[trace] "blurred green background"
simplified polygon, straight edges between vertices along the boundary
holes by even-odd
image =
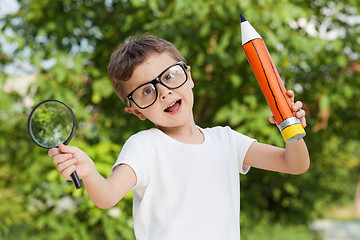
[[[27,118],[34,104],[46,99],[56,99],[67,103],[74,111],[79,124],[71,144],[80,147],[92,157],[100,173],[107,176],[127,138],[138,131],[152,126],[150,122],[142,122],[124,111],[124,106],[114,93],[107,75],[107,65],[112,51],[130,35],[147,32],[174,42],[190,64],[195,86],[195,122],[202,127],[227,125],[262,142],[282,147],[284,143],[278,129],[267,121],[271,113],[241,48],[239,13],[243,14],[262,36],[287,88],[295,91],[295,98],[302,101],[307,114],[306,142],[311,156],[311,166],[306,174],[295,176],[252,169],[246,176],[241,176],[241,239],[319,239],[308,226],[315,219],[328,218],[357,220],[360,216],[360,78],[360,39],[359,0],[326,1],[272,0],[86,0],[18,0],[18,4],[7,14],[0,14],[0,239],[134,239],[131,213],[132,199],[131,192],[112,209],[104,210],[98,208],[91,202],[84,189],[76,190],[72,183],[61,178],[46,152],[30,140],[27,130]],[[1,0],[0,5],[2,12],[10,8],[10,0]]]

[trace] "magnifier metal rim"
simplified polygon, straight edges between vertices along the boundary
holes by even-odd
[[[30,136],[35,143],[41,147],[48,149],[55,147],[58,147],[56,146],[47,146],[43,145],[37,141],[31,129],[31,119],[36,109],[45,103],[50,102],[57,102],[63,104],[69,111],[71,115],[73,122],[73,126],[69,137],[62,143],[66,145],[69,143],[73,136],[75,132],[76,126],[76,121],[75,116],[71,108],[69,107],[64,103],[58,100],[49,99],[51,100],[49,100],[45,100],[39,103],[34,107],[29,116],[28,121],[28,131],[30,135]]]

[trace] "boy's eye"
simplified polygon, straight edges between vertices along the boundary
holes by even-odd
[[[169,73],[165,75],[164,74],[163,80],[166,81],[170,80],[171,79],[175,76],[173,73]]]
[[[154,86],[149,86],[143,89],[142,94],[143,96],[147,96],[153,93],[155,90]]]

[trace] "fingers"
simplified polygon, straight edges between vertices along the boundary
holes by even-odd
[[[60,143],[58,148],[52,148],[48,151],[48,155],[51,157],[55,157],[53,156],[63,153],[70,153],[75,154],[79,152],[80,151],[79,148],[78,148],[74,146],[68,146],[61,143]]]
[[[293,91],[291,90],[289,90],[286,92],[289,97],[290,97],[292,103],[294,103],[294,97],[295,95]]]
[[[302,106],[303,108],[303,103],[300,101],[298,101],[294,103],[292,107],[292,111],[297,112],[297,111],[301,110]]]
[[[305,117],[306,113],[303,109],[299,109],[295,114],[296,116],[300,121],[303,127],[305,128],[307,124],[306,123],[306,119]]]
[[[59,147],[60,152],[65,153],[70,153],[75,154],[79,152],[80,151],[79,148],[75,147],[76,146],[72,146],[64,145],[62,142],[61,144],[60,142]]]
[[[59,148],[53,148],[48,151],[48,155],[52,158],[53,162],[57,165],[57,169],[62,176],[64,178],[68,180],[72,180],[70,176],[76,169],[77,160],[78,159],[74,158],[74,154],[78,152],[80,150],[76,147],[71,146],[67,146],[63,144],[59,144]]]
[[[305,115],[306,115],[305,111],[302,109],[303,105],[304,104],[300,101],[294,102],[295,93],[291,90],[289,90],[286,92],[290,99],[293,104],[291,108],[291,109],[295,114],[295,115],[300,121],[303,127],[305,128],[307,124],[306,121]],[[269,123],[275,124],[276,122],[274,116],[269,117]]]
[[[305,112],[306,111],[302,110],[304,113],[304,117],[300,118],[300,121],[304,129],[307,125],[305,116]]]
[[[57,148],[51,148],[48,152],[49,157],[51,157],[51,158],[60,153],[59,149]]]
[[[296,117],[300,119],[305,117],[306,114],[304,110],[301,109],[295,113]]]
[[[71,179],[70,175],[76,170],[76,166],[75,165],[77,162],[78,161],[74,158],[72,158],[68,160],[58,164],[57,167],[57,169],[65,179],[71,180]]]
[[[73,155],[71,154],[58,154],[54,156],[53,157],[53,162],[57,165],[64,162],[65,161],[69,160],[69,159],[73,158]]]
[[[305,115],[306,115],[305,111],[302,109],[303,105],[304,104],[300,101],[294,102],[295,93],[291,90],[289,90],[288,89],[287,94],[291,99],[292,103],[294,103],[291,109],[295,112],[295,116],[299,119],[303,127],[305,128],[307,124],[306,121]]]
[[[303,103],[300,101],[298,101],[294,103],[294,95],[295,95],[293,91],[292,90],[288,90],[290,91],[287,91],[288,96],[290,97],[292,102],[293,102],[293,106],[291,108],[292,111],[295,112],[295,116],[299,119],[301,123],[304,128],[307,126],[306,119],[305,117],[306,113],[302,108],[303,107]],[[269,122],[273,124],[277,123],[273,115],[269,118]]]
[[[269,118],[269,122],[273,124],[276,124],[276,121],[274,116],[270,116]]]
[[[307,124],[306,123],[306,117],[305,119],[306,112],[302,109],[303,105],[301,101],[298,101],[293,104],[292,109],[295,113],[295,115],[300,121],[303,127],[305,128]]]
[[[70,174],[76,170],[77,159],[73,157],[73,155],[69,153],[64,154],[60,153],[54,156],[53,157],[53,163],[57,165],[57,169],[62,176],[66,179],[70,180]]]

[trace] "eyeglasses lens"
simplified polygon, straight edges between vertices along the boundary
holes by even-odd
[[[133,96],[133,101],[137,103],[136,104],[143,108],[153,103],[157,96],[157,92],[155,86],[151,83],[149,83],[139,88],[135,91],[133,93],[132,98]]]

